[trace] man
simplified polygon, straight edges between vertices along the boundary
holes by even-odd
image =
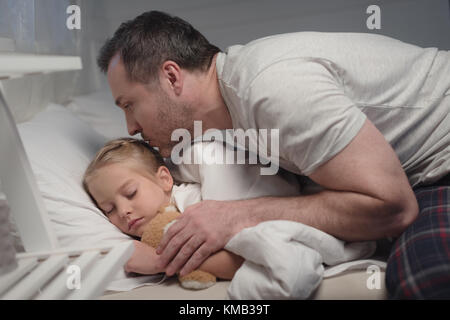
[[[450,170],[450,53],[432,48],[425,49],[383,36],[364,34],[317,33],[313,32],[286,34],[260,39],[243,46],[232,46],[224,53],[210,43],[186,21],[153,10],[123,24],[101,50],[98,61],[100,67],[107,75],[111,90],[118,106],[124,110],[130,135],[139,134],[167,158],[177,141],[170,141],[171,133],[178,128],[186,128],[193,134],[193,120],[201,120],[203,129],[279,129],[279,159],[281,167],[309,178],[324,188],[321,192],[300,197],[280,198],[271,197],[237,201],[204,201],[188,208],[179,220],[169,229],[157,251],[161,255],[158,261],[169,276],[179,271],[184,274],[194,269],[211,254],[220,249],[240,230],[268,220],[282,219],[296,221],[315,227],[346,241],[370,240],[391,237],[398,238],[388,261],[386,282],[391,298],[423,298],[450,297],[450,189],[445,179]]]

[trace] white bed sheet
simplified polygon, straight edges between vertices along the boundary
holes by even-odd
[[[185,289],[180,286],[176,278],[173,277],[156,286],[143,286],[126,292],[106,291],[100,298],[100,300],[225,300],[229,299],[227,292],[231,282],[229,281],[219,281],[213,286],[204,290],[194,291]],[[382,300],[387,299],[387,293],[384,282],[385,274],[382,269],[380,273],[380,287],[369,289],[367,285],[367,280],[370,275],[364,270],[350,270],[333,277],[325,278],[309,298],[311,300]]]

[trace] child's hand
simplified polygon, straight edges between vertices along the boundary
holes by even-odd
[[[136,240],[133,241],[135,249],[132,256],[128,261],[124,268],[126,272],[133,272],[141,274],[155,274],[165,272],[164,268],[161,267],[160,256],[156,254],[155,249],[146,244]]]

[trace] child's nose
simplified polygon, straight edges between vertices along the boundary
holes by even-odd
[[[125,203],[124,203],[120,205],[118,209],[120,217],[122,218],[126,218],[128,215],[132,213],[132,211],[131,206]]]
[[[124,210],[126,211],[122,211],[121,217],[124,218],[126,218],[130,213],[131,215],[131,211],[129,210]]]

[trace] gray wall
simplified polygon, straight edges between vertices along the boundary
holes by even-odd
[[[177,15],[193,24],[199,30],[213,43],[224,49],[231,44],[242,44],[263,36],[295,31],[366,32],[383,34],[424,47],[437,47],[450,50],[450,19],[449,0],[277,0],[86,0],[0,0],[0,37],[15,38],[17,51],[26,52],[78,55],[82,57],[84,67],[82,71],[57,74],[49,76],[33,76],[28,79],[16,80],[5,83],[8,98],[13,106],[13,113],[19,121],[29,118],[48,101],[62,102],[71,96],[96,91],[106,86],[105,77],[99,73],[95,64],[95,58],[100,47],[106,38],[112,35],[121,22],[130,19],[147,10],[161,10]],[[69,4],[78,4],[81,9],[81,30],[69,30],[65,27],[66,9]],[[372,4],[378,4],[381,9],[381,30],[368,30],[366,26],[366,8]]]
[[[298,31],[329,31],[374,32],[390,36],[423,46],[435,46],[445,49],[450,49],[450,13],[448,0],[341,0],[191,0],[187,1],[159,0],[154,1],[142,0],[127,1],[113,0],[104,0],[102,8],[96,14],[115,30],[123,20],[132,18],[143,11],[155,9],[165,11],[179,16],[190,22],[208,37],[210,41],[218,44],[221,48],[238,43],[245,43],[259,37],[279,33]],[[372,31],[367,29],[366,24],[367,17],[366,8],[372,4],[380,5],[382,26],[381,30]]]

